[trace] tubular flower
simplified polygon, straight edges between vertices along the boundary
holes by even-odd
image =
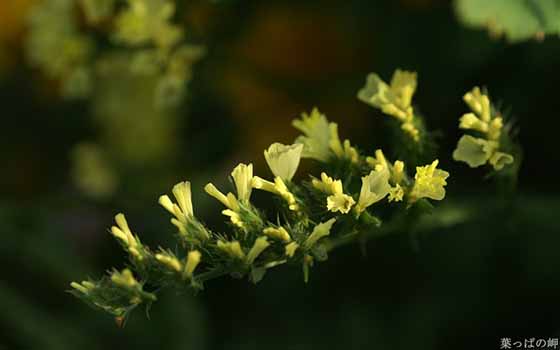
[[[460,119],[459,128],[468,130],[472,130],[484,136],[478,138],[468,135],[463,135],[459,141],[456,148],[453,153],[453,159],[467,163],[472,168],[481,166],[488,163],[497,171],[501,170],[504,166],[513,163],[514,159],[512,155],[504,152],[500,152],[500,139],[502,134],[503,124],[503,119],[499,114],[493,115],[493,109],[489,97],[485,94],[477,87],[464,95],[463,99],[472,112],[464,114]]]
[[[304,145],[302,144],[285,145],[278,143],[273,143],[268,149],[263,152],[267,163],[275,177],[279,177],[284,181],[291,181],[299,165]]]
[[[192,278],[193,273],[196,268],[199,264],[201,260],[201,253],[197,250],[193,250],[188,253],[187,258],[183,273],[186,278]]]
[[[87,295],[92,290],[95,288],[95,284],[89,281],[82,281],[81,283],[73,282],[70,283],[71,287],[82,293]]]
[[[421,198],[428,198],[436,200],[442,200],[445,196],[445,190],[444,186],[447,184],[446,179],[450,176],[448,172],[436,168],[439,162],[438,160],[434,160],[430,165],[416,167],[415,181],[412,190],[410,194],[411,202],[413,202]]]
[[[181,182],[174,186],[172,192],[178,204],[173,203],[167,195],[160,196],[159,200],[159,204],[174,216],[176,217],[170,221],[176,226],[182,234],[186,233],[187,220],[193,217],[193,209],[191,197],[191,186],[190,182],[186,181],[185,182]]]
[[[112,226],[111,231],[112,235],[117,238],[133,257],[141,261],[144,257],[143,248],[139,240],[131,231],[125,218],[124,214],[120,213],[115,216],[115,220],[118,226]]]
[[[160,253],[155,255],[156,260],[157,260],[164,266],[168,269],[175,273],[179,274],[185,279],[191,279],[194,271],[200,262],[201,260],[201,253],[197,250],[193,250],[188,253],[186,259],[184,263],[177,258],[173,253],[164,251]]]
[[[221,240],[217,242],[217,247],[231,257],[236,259],[243,260],[245,259],[245,254],[242,249],[240,244],[239,241],[237,241],[227,242]]]
[[[385,170],[387,168],[380,168],[377,170],[373,170],[366,176],[362,177],[362,184],[357,205],[355,206],[355,210],[358,215],[367,209],[366,208],[379,201],[389,194],[391,188],[389,182],[389,172]]]
[[[296,197],[290,192],[288,188],[284,182],[280,177],[276,177],[273,182],[268,181],[257,176],[253,177],[253,186],[255,189],[259,189],[276,194],[282,197],[288,204],[289,209],[293,211],[299,210],[299,205],[297,204]]]
[[[329,211],[336,212],[338,211],[344,214],[348,213],[351,209],[355,202],[352,196],[344,194],[341,180],[334,180],[325,173],[321,173],[321,180],[313,179],[312,182],[313,187],[329,195],[327,198],[327,208]]]
[[[257,257],[271,244],[267,241],[267,237],[262,236],[258,238],[257,238],[254,243],[252,247],[247,255],[246,259],[246,263],[249,265],[253,264]]]
[[[299,247],[299,244],[296,242],[291,242],[285,246],[285,255],[291,258],[292,257],[293,257],[296,251]]]
[[[222,214],[229,216],[232,223],[236,226],[241,228],[245,228],[245,224],[240,214],[241,212],[240,202],[245,205],[249,205],[249,201],[254,180],[253,173],[253,165],[240,164],[231,172],[231,177],[233,178],[239,199],[232,193],[230,191],[226,196],[221,192],[211,183],[207,184],[204,189],[209,195],[215,198],[228,208],[222,211]]]
[[[379,149],[375,151],[375,157],[367,157],[366,161],[374,170],[382,172],[386,172],[389,174],[391,182],[395,184],[399,184],[405,180],[406,176],[404,169],[405,163],[399,160],[396,161],[391,165],[386,158],[382,150]]]
[[[373,73],[369,74],[367,78],[366,84],[358,93],[357,97],[363,102],[381,110],[382,112],[395,118],[401,122],[401,128],[412,137],[415,141],[419,141],[419,131],[414,124],[414,112],[411,104],[417,85],[417,76],[415,72],[404,71],[397,69],[393,74],[390,85],[384,82],[377,74]]]
[[[114,271],[111,276],[112,282],[121,287],[128,289],[141,289],[140,283],[136,280],[132,273],[129,269],[124,269],[122,272]]]
[[[181,272],[183,268],[183,267],[180,261],[172,254],[164,252],[161,253],[157,254],[156,253],[155,257],[159,262],[168,268],[174,271],[175,272]]]
[[[237,197],[242,204],[248,204],[249,202],[252,189],[253,177],[253,165],[251,164],[248,165],[241,163],[232,171],[231,175],[234,180],[235,185],[237,190]]]
[[[288,242],[292,239],[286,229],[281,226],[280,226],[276,228],[274,227],[268,227],[263,230],[263,234],[264,234],[270,237],[278,239],[285,242]]]

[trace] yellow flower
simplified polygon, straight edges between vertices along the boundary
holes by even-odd
[[[286,229],[281,226],[280,226],[276,228],[274,227],[268,227],[263,230],[264,234],[270,237],[276,238],[282,240],[280,241],[288,242],[292,239]]]
[[[177,258],[173,255],[163,252],[162,253],[156,254],[155,257],[158,261],[170,269],[176,272],[181,272],[183,268],[182,265]]]
[[[253,263],[258,256],[271,244],[267,242],[267,238],[263,236],[262,236],[258,238],[254,241],[253,247],[252,247],[247,255],[246,262],[249,265],[253,264]]]
[[[253,177],[253,165],[251,164],[248,165],[241,163],[232,171],[231,175],[234,180],[235,185],[237,190],[237,198],[244,204],[248,204],[249,202],[252,189]]]
[[[354,204],[355,204],[355,200],[350,196],[343,193],[337,193],[327,197],[327,208],[329,211],[336,212],[338,211],[344,214],[348,213],[351,209]]]
[[[500,139],[503,126],[503,119],[500,115],[492,116],[492,110],[491,103],[488,96],[482,93],[478,87],[474,87],[471,91],[466,93],[463,98],[473,113],[466,113],[460,119],[459,127],[462,129],[473,130],[483,134],[483,138],[478,138],[468,135],[462,136],[458,143],[456,148],[453,153],[453,160],[466,162],[471,167],[477,167],[488,163],[492,165],[496,171],[501,170],[505,165],[513,163],[513,156],[504,152],[500,152]]]
[[[192,278],[193,273],[196,268],[199,264],[201,260],[201,253],[197,250],[193,250],[188,253],[187,257],[187,261],[184,268],[184,276],[188,278]]]
[[[436,168],[439,162],[438,160],[434,160],[430,165],[416,167],[415,181],[410,195],[411,199],[411,203],[421,198],[428,198],[436,200],[442,200],[445,196],[445,190],[444,186],[447,184],[446,179],[450,176],[448,172]]]
[[[237,198],[231,192],[225,195],[221,192],[211,183],[209,183],[204,188],[207,193],[211,196],[215,198],[227,207],[228,209],[222,211],[222,214],[230,217],[231,222],[235,225],[241,228],[244,228],[244,224],[239,214],[240,208]],[[239,174],[235,174],[240,176],[240,180],[238,181],[243,181],[241,178],[244,177]],[[242,187],[241,190],[242,191],[246,189],[246,187]],[[239,187],[237,191],[240,191]]]
[[[240,245],[239,241],[226,242],[226,241],[219,240],[217,243],[217,247],[233,258],[242,260],[245,259],[245,254],[242,249]]]
[[[396,201],[394,202],[403,201],[404,191],[402,188],[399,184],[396,184],[396,186],[390,188],[388,199],[389,203],[390,202]]]
[[[208,183],[204,188],[207,193],[219,201],[225,206],[234,211],[239,211],[239,205],[236,197],[232,193],[228,193],[227,196],[220,192],[212,183]]]
[[[319,224],[315,226],[311,234],[309,235],[304,243],[304,248],[309,249],[312,247],[322,238],[329,235],[332,227],[336,220],[335,218],[331,218],[331,219],[323,223],[319,223]]]
[[[362,177],[362,184],[359,197],[358,202],[355,208],[357,214],[362,213],[368,207],[384,198],[390,192],[389,175],[389,171],[386,171],[387,168],[383,167],[378,170],[373,170],[366,176]]]
[[[464,129],[468,129],[475,130],[480,132],[485,133],[488,131],[488,123],[483,121],[477,117],[474,113],[465,113],[460,119],[460,121],[459,128]]]
[[[222,211],[223,216],[224,215],[230,217],[230,221],[236,226],[240,227],[241,228],[245,228],[244,222],[243,221],[239,213],[230,209],[226,209]]]
[[[478,115],[481,119],[481,121],[486,123],[490,122],[491,116],[491,106],[490,101],[488,95],[482,94],[479,87],[474,87],[471,91],[466,93],[463,97],[463,99],[470,109]]]
[[[329,123],[324,114],[321,114],[317,108],[313,108],[311,114],[303,113],[301,119],[297,119],[292,122],[293,126],[305,134],[296,138],[296,143],[303,144],[304,146],[302,154],[302,157],[307,158],[312,158],[320,161],[327,162],[331,155],[330,142],[331,137]]]
[[[95,285],[92,283],[88,281],[82,281],[81,283],[73,282],[70,283],[71,287],[77,290],[83,294],[88,294],[91,290],[95,288]]]
[[[295,251],[299,248],[299,244],[296,242],[291,242],[285,246],[285,255],[289,257],[293,257],[295,253]]]
[[[334,180],[325,173],[323,172],[321,175],[321,180],[315,179],[312,180],[312,185],[317,189],[329,195],[327,198],[327,209],[333,212],[339,211],[344,214],[348,213],[352,207],[355,203],[354,199],[351,196],[344,194],[341,180]]]
[[[495,152],[489,160],[489,162],[494,168],[497,171],[501,170],[505,165],[512,164],[514,160],[513,156],[509,154],[501,152]]]
[[[132,273],[129,269],[124,269],[122,272],[114,271],[111,276],[111,278],[112,282],[119,286],[129,289],[140,289],[141,287],[139,283],[134,277]]]
[[[397,69],[393,74],[390,85],[384,82],[377,74],[373,73],[369,74],[367,78],[366,85],[358,91],[357,97],[363,102],[381,110],[384,113],[396,118],[402,123],[401,128],[411,136],[415,141],[419,141],[419,131],[413,124],[414,114],[411,102],[417,86],[417,76],[415,72],[404,71]]]
[[[278,143],[273,143],[268,149],[263,152],[268,165],[275,176],[280,178],[285,181],[291,181],[299,165],[304,145],[300,144],[289,145],[285,145]]]
[[[469,135],[463,135],[459,141],[452,155],[454,160],[466,162],[472,168],[480,166],[487,163],[490,158],[499,146],[497,142],[474,137]]]
[[[382,150],[378,148],[375,152],[375,157],[368,157],[366,158],[366,162],[376,171],[381,172],[385,172],[390,175],[392,171],[392,167],[391,165],[386,158]],[[403,162],[402,166],[404,169],[404,164]],[[398,166],[401,167],[400,163]]]
[[[115,220],[118,226],[112,226],[111,231],[112,235],[121,241],[126,247],[130,254],[139,260],[143,260],[143,256],[141,252],[141,245],[139,241],[131,231],[125,218],[124,214],[120,213],[115,216]]]
[[[167,195],[160,196],[159,200],[159,204],[176,217],[170,221],[176,226],[182,234],[186,233],[186,229],[187,219],[193,217],[193,209],[191,197],[191,186],[190,182],[187,181],[181,182],[174,186],[172,192],[178,204],[173,203]]]
[[[253,179],[253,186],[255,189],[259,189],[273,193],[278,195],[282,197],[288,204],[290,210],[295,211],[299,210],[299,206],[294,195],[290,192],[283,180],[279,176],[275,177],[274,183],[261,178],[256,175]]]
[[[403,162],[399,160],[395,161],[392,168],[391,179],[394,183],[398,185],[402,182],[405,176],[404,169],[404,162]]]

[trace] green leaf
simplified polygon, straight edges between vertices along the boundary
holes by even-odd
[[[485,28],[494,36],[500,36],[504,35],[509,42],[517,42],[534,38],[541,38],[546,34],[560,34],[560,0],[456,0],[455,5],[456,14],[461,22],[467,26],[477,28]]]

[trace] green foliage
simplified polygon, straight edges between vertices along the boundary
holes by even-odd
[[[482,0],[456,0],[456,12],[460,20],[467,26],[478,28],[486,28],[492,36],[499,37],[503,35],[509,42],[517,42],[530,39],[542,39],[546,35],[560,35],[560,0],[494,0],[490,1]]]

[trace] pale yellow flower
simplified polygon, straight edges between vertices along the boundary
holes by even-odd
[[[241,163],[232,171],[231,175],[234,180],[235,185],[237,190],[237,196],[238,200],[244,204],[248,204],[249,202],[252,189],[253,179],[253,165],[251,164],[248,165]]]
[[[245,259],[245,254],[242,249],[240,245],[239,241],[226,242],[226,241],[219,240],[217,243],[217,247],[233,258],[243,260]]]
[[[299,165],[304,145],[303,144],[285,145],[278,143],[273,143],[268,149],[263,152],[268,165],[275,177],[279,177],[284,181],[291,181]]]
[[[299,244],[296,242],[291,242],[285,246],[285,255],[289,257],[293,257],[296,251],[299,247]]]
[[[112,282],[119,286],[130,289],[139,289],[141,288],[140,284],[135,278],[132,273],[129,269],[125,269],[121,271],[123,272],[115,271],[112,273],[111,278]]]
[[[446,179],[450,176],[448,172],[438,169],[437,166],[439,162],[438,160],[434,160],[430,165],[416,167],[415,181],[410,195],[412,203],[413,202],[418,199],[423,198],[428,198],[436,200],[442,200],[445,196],[445,190],[444,186],[447,184]]]
[[[264,234],[270,237],[276,238],[282,240],[280,241],[288,242],[292,239],[286,229],[281,226],[280,226],[276,228],[274,227],[268,227],[263,230]]]
[[[297,203],[296,197],[290,192],[288,188],[284,182],[280,177],[276,177],[273,182],[268,181],[257,176],[253,177],[253,188],[262,190],[276,194],[282,197],[288,204],[289,210],[295,211],[299,210],[299,206]]]
[[[312,180],[312,185],[317,189],[329,195],[327,198],[327,208],[329,211],[336,212],[338,211],[344,214],[348,213],[352,207],[355,203],[354,199],[350,195],[344,194],[341,180],[334,180],[325,173],[323,172],[321,175],[321,180],[315,179]]]
[[[227,196],[220,192],[212,183],[208,183],[204,188],[207,193],[211,196],[215,198],[228,208],[222,211],[222,214],[230,217],[231,222],[235,225],[241,228],[245,227],[240,215],[239,216],[240,207],[237,199],[234,194],[228,192]]]
[[[194,217],[191,196],[191,186],[190,182],[186,181],[185,182],[181,182],[174,186],[172,192],[178,204],[173,203],[167,195],[160,196],[159,203],[162,207],[176,217],[170,221],[178,228],[181,233],[186,234],[186,229],[187,219]]]
[[[263,236],[261,236],[256,239],[246,258],[246,263],[249,265],[253,264],[253,263],[258,257],[270,244],[267,240],[267,238]]]
[[[414,124],[414,112],[411,104],[417,85],[417,76],[415,72],[404,71],[398,69],[394,72],[389,86],[377,74],[372,73],[367,76],[366,85],[358,91],[357,97],[363,102],[381,110],[384,113],[397,119],[402,123],[401,128],[412,137],[415,141],[419,141],[419,131]]]
[[[396,201],[394,202],[402,201],[404,196],[404,191],[402,187],[398,184],[396,184],[396,186],[390,188],[389,194],[388,197],[388,201],[391,202]]]
[[[368,207],[384,198],[389,193],[390,189],[389,178],[390,174],[386,167],[382,167],[377,170],[373,170],[366,176],[362,177],[362,184],[359,197],[358,202],[355,208],[357,214],[362,213]]]
[[[124,214],[120,213],[115,216],[115,220],[118,226],[112,226],[111,231],[112,235],[121,241],[126,247],[129,253],[137,259],[141,261],[144,257],[141,253],[141,245],[135,235],[131,231],[125,218]]]
[[[191,278],[193,274],[194,271],[199,264],[201,260],[201,253],[197,250],[193,250],[188,253],[187,257],[187,261],[184,268],[184,274],[187,278]]]
[[[155,259],[157,260],[168,268],[176,272],[181,272],[183,268],[183,267],[179,260],[174,256],[164,252],[155,255]]]
[[[466,113],[460,119],[459,127],[462,129],[473,130],[482,134],[483,137],[478,138],[468,135],[463,135],[459,141],[456,148],[453,153],[453,158],[458,161],[466,162],[470,167],[477,167],[488,163],[492,165],[496,171],[501,170],[505,165],[513,163],[514,160],[512,155],[500,151],[500,140],[503,127],[503,118],[499,115],[492,116],[492,107],[488,96],[480,91],[479,87],[475,87],[464,95],[463,99],[472,111],[472,113]]]

